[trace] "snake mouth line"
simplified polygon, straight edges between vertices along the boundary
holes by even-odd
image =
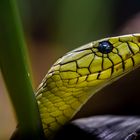
[[[97,71],[99,72],[92,73],[85,75],[79,75],[80,77],[85,76],[87,76],[85,80],[89,81],[88,80],[88,76],[93,74],[97,75],[96,79],[92,79],[95,80],[109,80],[111,77],[111,79],[117,77],[115,76],[119,75],[123,75],[124,72],[128,73],[126,72],[132,69],[133,68],[134,70],[136,63],[135,65],[135,61],[134,57],[139,54],[140,54],[140,51],[134,54],[128,55],[127,53],[125,61],[122,57],[122,56],[119,55],[122,61],[115,64],[114,64],[113,60],[112,60],[108,57],[111,62],[112,62],[112,66],[102,70],[103,71]],[[111,69],[109,70],[111,70],[110,74],[111,75],[105,78],[101,78],[101,77],[104,72],[105,74],[107,70]],[[130,63],[126,61],[130,60],[131,62],[131,63],[129,67],[126,67],[127,63]],[[62,71],[65,72],[76,72],[74,71],[68,70],[66,71]],[[55,74],[55,72],[53,71],[52,70],[49,74],[53,73],[54,76]],[[59,71],[55,70],[58,72],[56,75],[60,72],[61,74],[61,71],[57,70]],[[72,78],[68,80],[74,79],[76,78]],[[120,73],[118,74],[118,71],[120,71]]]

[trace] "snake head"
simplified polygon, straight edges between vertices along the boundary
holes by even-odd
[[[50,70],[48,74],[50,76],[54,74],[59,73],[61,79],[67,83],[69,84],[73,84],[78,87],[79,86],[83,84],[85,87],[88,86],[93,86],[103,82],[119,76],[136,67],[140,62],[140,34],[134,34],[132,35],[127,35],[123,36],[106,38],[101,40],[95,41],[78,48],[68,53],[59,59],[58,60],[53,66]]]

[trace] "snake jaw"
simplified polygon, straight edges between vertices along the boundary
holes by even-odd
[[[36,95],[39,106],[39,108],[43,125],[44,131],[47,137],[51,137],[60,127],[70,120],[83,105],[91,96],[106,85],[111,83],[127,73],[127,72],[140,65],[140,34],[135,34],[133,35],[122,36],[116,37],[112,37],[92,42],[88,44],[74,50],[68,53],[62,57],[57,60],[51,68],[39,87]],[[109,46],[111,44],[113,48],[106,52],[105,53],[105,49],[107,44],[104,44],[105,48],[98,49],[99,44],[104,41],[109,42]]]

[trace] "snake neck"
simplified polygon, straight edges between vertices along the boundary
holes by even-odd
[[[51,138],[55,133],[59,129],[65,124],[70,121],[73,117],[80,109],[89,98],[96,92],[102,87],[96,86],[93,87],[94,84],[95,86],[95,81],[88,82],[84,79],[88,76],[85,76],[81,77],[75,86],[75,84],[68,84],[68,82],[66,81],[61,80],[57,81],[52,79],[56,78],[56,75],[55,74],[50,77],[52,78],[47,78],[44,87],[42,85],[38,92],[37,99],[39,106],[40,113],[43,126],[46,137]],[[60,75],[57,75],[57,79],[58,77]]]
[[[95,80],[94,78],[95,74],[83,76],[79,77],[75,84],[74,80],[68,83],[68,81],[67,80],[63,80],[60,78],[60,74],[51,73],[51,76],[47,75],[43,82],[41,82],[45,85],[40,85],[40,87],[37,94],[37,99],[41,116],[41,118],[45,134],[47,138],[51,139],[58,130],[65,124],[70,121],[73,117],[81,108],[87,101],[91,96],[92,96],[98,91],[107,85],[113,82],[122,76],[127,73],[127,72],[119,76],[115,77],[110,80]]]

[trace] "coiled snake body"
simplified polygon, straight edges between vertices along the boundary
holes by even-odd
[[[38,89],[36,95],[37,100],[44,130],[46,137],[51,138],[55,133],[59,129],[72,118],[88,99],[99,90],[105,86],[111,83],[127,73],[138,66],[139,66],[140,62],[140,34],[134,34],[130,35],[106,38],[101,40],[95,41],[83,46],[76,49],[68,53],[62,57],[57,60],[51,68],[43,80]]]

